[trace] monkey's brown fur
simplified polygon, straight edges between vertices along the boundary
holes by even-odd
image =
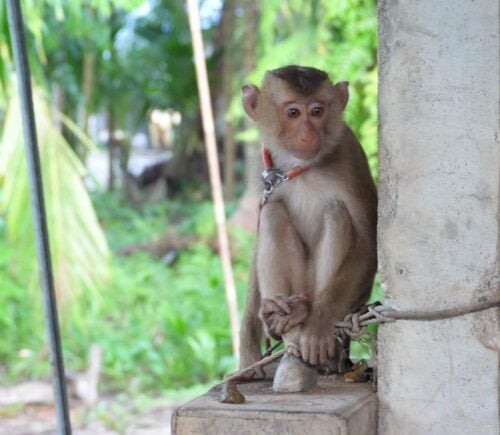
[[[270,71],[270,74],[285,81],[294,91],[298,92],[302,95],[306,96],[310,95],[319,88],[324,81],[328,79],[328,75],[324,72],[314,68],[292,65]]]
[[[311,364],[324,363],[334,355],[333,329],[336,322],[365,303],[369,296],[377,266],[376,245],[377,195],[364,152],[352,131],[343,121],[342,114],[348,100],[348,85],[345,81],[334,85],[323,71],[295,66],[290,66],[267,72],[261,91],[254,85],[244,85],[243,90],[243,104],[248,115],[257,122],[263,143],[270,150],[275,166],[287,172],[296,165],[310,167],[302,175],[279,186],[262,209],[258,239],[254,257],[246,308],[241,333],[241,366],[245,367],[260,359],[263,333],[275,337],[280,336],[299,347],[303,359]]]

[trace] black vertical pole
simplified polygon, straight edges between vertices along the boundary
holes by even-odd
[[[63,361],[57,309],[54,286],[43,189],[32,97],[31,78],[27,55],[20,0],[7,0],[8,19],[16,67],[21,104],[26,153],[29,177],[31,200],[36,238],[40,278],[42,289],[45,316],[53,378],[58,428],[58,433],[62,435],[70,435],[71,431]]]

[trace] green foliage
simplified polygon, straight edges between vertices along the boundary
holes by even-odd
[[[350,357],[356,360],[363,359],[367,360],[376,358],[376,346],[371,337],[376,336],[378,329],[378,324],[370,324],[367,329],[371,335],[368,335],[360,338],[359,340],[351,341]],[[371,296],[367,303],[370,304],[383,300],[383,295],[380,283],[379,275],[377,274],[375,278],[375,281]]]
[[[35,355],[30,351],[26,352],[22,349],[43,349],[45,340],[43,314],[40,303],[32,303],[35,299],[26,288],[32,286],[33,278],[25,273],[32,267],[33,252],[31,256],[19,258],[13,268],[12,259],[15,254],[16,248],[6,243],[6,222],[0,215],[0,329],[2,333],[0,340],[0,379],[7,376],[14,377],[31,372],[34,377],[48,370],[48,361],[36,364],[39,354]]]
[[[36,90],[34,96],[34,104],[46,202],[47,219],[50,233],[55,284],[59,299],[65,301],[65,297],[85,290],[95,294],[107,279],[109,253],[107,244],[96,217],[82,178],[85,173],[84,168],[52,121],[52,110]],[[6,231],[9,242],[17,248],[13,255],[13,263],[24,266],[18,273],[29,273],[36,276],[36,257],[33,253],[34,240],[27,169],[22,133],[19,99],[12,98],[6,115],[0,145],[0,183],[2,190],[0,209],[5,215]],[[88,141],[70,120],[63,118],[63,122],[88,145]],[[31,265],[24,260],[31,259]]]
[[[63,324],[63,342],[65,357],[70,370],[85,368],[88,349],[93,342],[102,346],[104,359],[104,389],[117,389],[159,391],[212,381],[234,368],[221,265],[218,257],[206,244],[198,243],[181,252],[177,261],[170,268],[146,253],[137,253],[128,257],[114,257],[112,261],[112,278],[108,287],[103,289],[97,298],[90,293],[84,293]],[[201,236],[214,236],[212,204],[205,202],[189,205],[175,202],[136,209],[128,205],[116,195],[98,194],[94,198],[101,222],[106,231],[111,246],[120,247],[133,243],[147,242],[163,234],[168,224],[178,234],[184,231]],[[0,292],[0,306],[11,313],[0,320],[4,334],[0,341],[0,367],[9,367],[10,379],[35,375],[33,368],[43,353],[44,343],[43,321],[38,297],[23,298],[24,280],[17,281],[10,271],[8,257],[11,252],[7,250],[6,257],[0,256],[0,277],[7,277],[12,292]],[[244,299],[253,238],[239,233],[235,237],[236,254],[233,261],[241,307]],[[46,373],[49,365],[38,364],[37,374]],[[31,356],[18,356],[21,348],[31,349]]]
[[[46,87],[51,80],[60,83],[72,98],[79,98],[79,83],[81,83],[81,61],[85,50],[97,51],[104,50],[109,41],[107,26],[107,20],[114,10],[129,11],[143,3],[143,0],[73,0],[69,1],[55,0],[23,0],[21,4],[26,30],[26,37],[30,67],[35,80],[39,86]],[[10,35],[7,23],[7,12],[5,2],[0,2],[0,95],[5,98],[9,95],[13,78],[11,74],[13,59],[10,43]]]

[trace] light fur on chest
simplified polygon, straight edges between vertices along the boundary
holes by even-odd
[[[341,184],[335,182],[335,177],[315,176],[315,174],[304,174],[299,177],[289,181],[280,186],[281,190],[275,199],[282,199],[287,208],[293,225],[297,233],[302,241],[307,241],[306,247],[310,253],[314,252],[321,238],[324,225],[324,218],[325,210],[328,204],[337,199],[346,201],[346,194]]]

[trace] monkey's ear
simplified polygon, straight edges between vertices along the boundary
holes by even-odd
[[[349,97],[349,89],[348,91],[349,82],[345,81],[341,81],[343,82],[339,82],[334,86],[334,90],[339,101],[341,106],[341,110],[342,110],[346,107]]]
[[[242,101],[244,109],[247,114],[252,120],[257,121],[257,103],[260,92],[257,86],[250,84],[246,84],[242,86]]]

